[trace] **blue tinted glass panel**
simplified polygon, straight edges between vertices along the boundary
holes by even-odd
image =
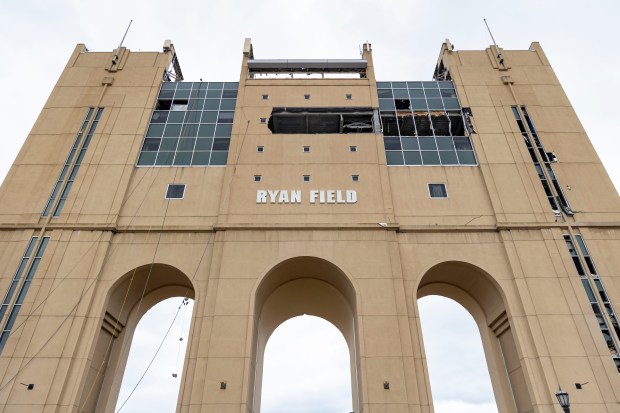
[[[238,89],[238,82],[164,82],[160,88],[157,107],[153,112],[137,162],[138,166],[194,166],[225,165],[231,136]],[[214,148],[213,137],[219,138]]]

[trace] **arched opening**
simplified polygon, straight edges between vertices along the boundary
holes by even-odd
[[[119,412],[154,411],[171,412],[175,411],[182,377],[185,352],[187,346],[189,329],[194,301],[180,296],[163,300],[154,306],[141,318],[136,327],[120,388],[119,394],[114,411]]]
[[[135,269],[125,274],[109,289],[96,340],[90,355],[91,360],[82,391],[79,412],[95,412],[108,413],[114,411],[136,326],[144,314],[157,303],[172,297],[186,297],[194,300],[194,289],[188,277],[176,268],[163,264],[149,264]]]
[[[261,413],[302,412],[352,412],[351,381],[349,363],[349,350],[345,339],[337,328],[322,318],[304,315],[292,318],[281,324],[273,333],[269,339],[265,350],[261,402]]]
[[[462,262],[446,262],[437,265],[428,270],[421,280],[417,292],[417,299],[430,295],[438,295],[454,300],[466,309],[476,322],[481,339],[498,410],[500,413],[533,412],[530,395],[508,315],[503,295],[499,286],[492,277],[476,266]]]
[[[260,413],[265,349],[268,341],[275,329],[289,319],[306,314],[319,317],[329,322],[338,329],[344,338],[348,348],[351,377],[351,390],[353,411],[359,411],[360,404],[359,359],[358,355],[356,294],[352,283],[342,270],[326,260],[313,257],[297,257],[285,261],[274,267],[261,281],[256,291],[254,309],[253,360],[253,382],[249,389],[253,412]]]
[[[433,295],[420,298],[418,303],[426,357],[434,408],[435,413],[450,413],[454,412],[469,413],[498,413],[497,407],[479,332],[474,319],[460,304],[448,298]]]

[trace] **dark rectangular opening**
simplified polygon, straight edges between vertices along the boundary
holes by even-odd
[[[433,127],[436,136],[450,136],[450,124],[449,119],[445,112],[432,112],[431,115],[431,120]]]
[[[275,134],[339,134],[362,133],[374,133],[373,114],[372,108],[274,108],[268,122],[269,129]]]
[[[161,99],[157,101],[156,110],[170,110],[172,102],[172,100],[167,100]]]
[[[414,121],[418,136],[433,136],[433,133],[431,125],[431,121],[428,112],[414,112]]]
[[[180,199],[184,198],[185,184],[168,184],[168,185],[165,198],[168,199]]]
[[[460,113],[461,112],[456,111],[454,112],[450,111],[446,113],[449,120],[450,126],[450,131],[452,136],[465,136],[465,130],[464,125],[463,118]]]
[[[415,128],[412,113],[398,113],[398,122],[401,136],[415,136]]]
[[[410,110],[411,108],[411,103],[409,99],[395,99],[394,101],[396,110]]]
[[[398,124],[396,116],[394,113],[386,113],[384,112],[381,117],[382,124],[383,130],[383,136],[399,136]]]

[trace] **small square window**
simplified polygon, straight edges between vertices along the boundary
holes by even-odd
[[[262,100],[267,100],[269,99],[269,95],[267,94],[263,94],[262,96]]]
[[[310,175],[303,175],[303,181],[306,182],[310,182]]]
[[[352,181],[355,182],[359,182],[359,175],[352,175],[351,178],[352,176]]]
[[[303,152],[305,153],[310,152],[310,146],[303,146]]]
[[[259,153],[265,152],[264,151],[264,146],[257,146],[256,152],[257,151]]]
[[[262,175],[254,175],[254,182],[261,182],[262,180]]]
[[[357,152],[357,146],[349,146],[349,151],[352,152]]]
[[[445,184],[428,184],[429,194],[431,198],[448,198],[446,186]]]
[[[310,100],[310,94],[305,94],[304,97],[305,100]]]
[[[168,184],[165,199],[184,199],[185,184]]]
[[[260,123],[265,124],[267,120],[266,118],[260,118]]]
[[[346,94],[345,96],[347,100],[352,100],[352,94]]]

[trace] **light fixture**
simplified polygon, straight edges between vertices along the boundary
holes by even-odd
[[[569,396],[567,392],[562,390],[559,386],[558,392],[554,393],[558,401],[564,412],[565,413],[570,413],[570,409]]]
[[[384,390],[389,390],[390,388],[390,383],[388,381],[384,381],[383,386]]]

